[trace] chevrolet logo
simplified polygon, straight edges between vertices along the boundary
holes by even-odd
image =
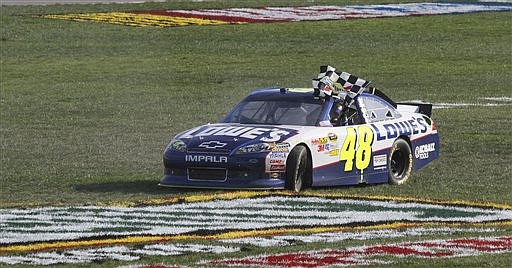
[[[218,141],[208,141],[210,142],[205,142],[201,143],[198,147],[210,149],[214,149],[226,147],[227,143],[223,143]]]

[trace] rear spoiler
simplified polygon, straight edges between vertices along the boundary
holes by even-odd
[[[431,117],[432,111],[432,104],[428,103],[414,102],[409,102],[405,103],[396,103],[398,111],[410,112],[419,113],[426,115],[426,116]]]

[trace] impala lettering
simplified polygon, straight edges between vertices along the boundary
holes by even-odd
[[[228,158],[225,156],[218,156],[198,155],[186,155],[185,157],[185,161],[187,162],[191,162],[210,163],[226,163],[228,162]]]

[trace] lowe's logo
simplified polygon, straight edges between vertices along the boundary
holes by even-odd
[[[226,147],[227,143],[223,143],[218,141],[208,141],[210,142],[205,142],[201,143],[198,147],[210,149],[214,149]]]
[[[225,156],[217,156],[199,155],[187,155],[186,154],[185,159],[187,162],[194,162],[213,163],[226,163],[228,162],[228,158]]]

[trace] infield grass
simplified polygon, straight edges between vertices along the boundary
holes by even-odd
[[[482,97],[511,97],[511,65],[512,21],[510,12],[439,16],[311,22],[162,28],[139,28],[97,23],[83,23],[36,18],[37,14],[112,10],[197,7],[198,3],[152,4],[142,5],[118,5],[27,7],[3,7],[1,41],[1,205],[45,202],[82,203],[110,200],[129,200],[161,197],[182,192],[158,188],[156,184],[162,174],[161,155],[166,144],[173,135],[192,126],[216,121],[252,89],[272,86],[309,87],[321,64],[329,64],[371,80],[395,100],[419,99],[431,102],[487,103]],[[441,138],[441,158],[417,174],[404,186],[347,187],[327,190],[354,193],[415,196],[444,199],[458,199],[511,203],[511,105],[499,107],[470,107],[435,110],[433,116],[438,125]],[[233,6],[235,2],[206,2],[205,6]],[[280,1],[281,5],[300,4],[296,1]],[[264,1],[245,4],[265,5]]]
[[[0,85],[0,207],[15,207],[48,204],[84,204],[152,199],[199,192],[195,190],[176,190],[157,188],[162,172],[162,151],[172,136],[188,128],[217,120],[253,89],[272,86],[309,87],[321,65],[329,64],[370,80],[394,100],[421,100],[437,103],[488,103],[485,97],[512,97],[512,12],[336,21],[160,28],[140,28],[106,24],[42,19],[35,15],[48,14],[177,8],[311,5],[310,1],[221,1],[198,3],[178,2],[131,5],[91,5],[32,7],[0,7],[1,80]],[[434,110],[433,117],[437,124],[441,139],[440,158],[414,175],[407,184],[400,186],[383,185],[309,190],[354,194],[400,196],[512,204],[512,105],[501,106],[472,106]],[[447,266],[474,264],[502,266],[512,257],[509,253],[498,257],[476,257],[439,262]],[[347,4],[371,4],[385,1],[347,1]],[[340,1],[315,1],[315,4],[340,4]],[[414,267],[432,266],[431,262],[420,263]]]

